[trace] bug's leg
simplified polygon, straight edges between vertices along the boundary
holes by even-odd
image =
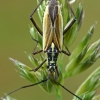
[[[33,69],[29,71],[33,71],[36,72],[41,66],[42,68],[42,66],[47,60],[46,58],[39,66],[34,69]]]
[[[81,98],[69,90],[61,84],[58,82],[54,80],[55,83],[60,86],[71,94],[78,98],[79,100],[83,100]]]
[[[65,54],[66,55],[70,56],[70,54],[63,50],[61,52]]]
[[[34,55],[42,52],[44,50],[35,51],[39,42],[39,41],[33,38],[32,38],[36,43],[36,44],[33,50],[32,54]]]
[[[7,94],[3,97],[2,98],[1,100],[6,100],[6,97],[11,94],[20,90],[23,89],[33,86],[40,84],[47,81],[49,79],[44,79],[46,80],[43,80],[39,82],[32,84],[24,86],[21,87]]]
[[[67,23],[66,27],[63,32],[63,35],[68,31],[75,22],[76,21],[76,17],[74,12],[69,3],[68,0],[66,0],[68,6],[71,12],[74,17],[75,18],[73,18]]]
[[[33,38],[32,38],[36,43],[36,44],[33,50],[33,55],[35,51],[39,42],[39,41]]]
[[[38,50],[40,51],[36,51],[32,53],[34,55],[42,52],[44,50]]]
[[[43,35],[41,30],[37,25],[35,21],[32,16],[33,16],[33,15],[37,10],[39,6],[40,6],[43,1],[43,0],[40,1],[40,2],[34,10],[30,16],[30,19],[33,24],[41,36],[42,35]]]
[[[35,51],[39,42],[39,41],[33,38],[32,38],[36,43],[36,44],[33,50],[32,54],[34,55],[42,52],[44,50]]]
[[[67,51],[62,50],[62,54],[63,53],[67,55],[70,56],[71,54],[69,50],[65,44],[63,43]]]

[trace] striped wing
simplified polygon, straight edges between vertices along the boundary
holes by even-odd
[[[63,20],[61,12],[61,9],[59,5],[57,5],[53,6],[53,7],[49,5],[49,7],[47,4],[46,9],[44,13],[43,22],[43,49],[45,52],[48,48],[49,47],[50,47],[53,41],[54,44],[58,49],[60,52],[62,50],[63,36]]]

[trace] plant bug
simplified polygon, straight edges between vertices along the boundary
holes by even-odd
[[[43,33],[41,30],[37,25],[35,21],[32,16],[33,16],[33,15],[41,4],[42,4],[43,0],[41,0],[37,7],[35,9],[32,13],[30,17],[30,19],[40,35],[43,36],[43,50],[40,50],[32,53],[35,54],[39,53],[43,51],[47,54],[47,59],[46,59],[36,68],[29,71],[33,71],[36,72],[47,60],[48,64],[47,67],[48,71],[48,75],[47,79],[44,79],[39,82],[38,82],[34,84],[23,86],[7,94],[4,98],[8,95],[9,95],[21,89],[37,85],[41,83],[45,82],[49,79],[52,79],[52,80],[55,84],[60,86],[67,91],[76,97],[80,100],[82,100],[81,98],[73,93],[58,82],[57,83],[57,79],[59,76],[59,72],[58,68],[56,64],[58,57],[59,53],[61,53],[61,52],[69,56],[70,54],[70,53],[67,47],[64,45],[66,49],[69,52],[67,52],[63,50],[62,49],[62,45],[64,44],[63,41],[63,35],[66,34],[66,33],[74,23],[76,20],[75,14],[74,13],[67,0],[66,1],[68,5],[69,9],[70,8],[72,15],[73,13],[74,18],[72,18],[70,22],[65,26],[67,26],[63,31],[63,20],[61,11],[61,7],[58,1],[56,0],[48,0],[47,3],[46,8],[44,13],[43,22]],[[38,41],[34,39],[37,43],[35,48],[33,49],[35,50],[37,46],[38,42]],[[53,80],[51,77],[51,74],[53,74]]]
[[[37,42],[36,47],[34,49],[33,53],[34,55],[43,51],[47,54],[48,62],[47,68],[48,70],[48,77],[46,81],[49,79],[50,79],[51,74],[53,73],[53,81],[64,89],[71,93],[71,94],[75,96],[79,99],[82,100],[82,99],[73,93],[63,86],[58,82],[56,80],[58,76],[59,78],[59,73],[58,68],[56,64],[58,57],[59,53],[61,53],[61,52],[69,56],[70,54],[69,50],[68,49],[65,45],[63,41],[63,35],[66,34],[66,33],[75,22],[76,21],[76,17],[70,5],[67,0],[66,1],[69,8],[71,12],[74,17],[74,18],[71,19],[69,23],[67,23],[66,27],[63,31],[63,19],[61,10],[61,6],[59,2],[60,1],[54,0],[48,0],[47,3],[46,7],[45,8],[43,19],[43,33],[41,30],[37,25],[35,21],[32,16],[33,16],[33,15],[41,4],[42,4],[43,0],[40,1],[40,2],[30,16],[30,19],[34,26],[37,30],[40,35],[43,36],[43,50],[41,50],[34,52],[37,46],[38,42],[37,40],[33,39],[33,40]],[[30,70],[37,71],[47,60],[46,58],[37,68]],[[67,52],[63,50],[62,51],[62,47],[63,43],[65,47],[68,52]],[[44,80],[43,81],[44,83]]]

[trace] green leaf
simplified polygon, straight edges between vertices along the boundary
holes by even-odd
[[[79,30],[82,24],[83,18],[84,17],[83,8],[81,4],[82,3],[80,3],[76,11],[76,16],[77,22],[76,20],[77,26],[78,29],[76,30]]]
[[[100,85],[100,78],[99,80],[100,74],[100,67],[98,67],[95,71],[91,73],[87,79],[83,82],[76,92],[77,95],[79,95],[83,94],[87,92],[89,93],[90,91],[90,93],[94,91],[96,91],[96,90]]]
[[[90,54],[87,58],[83,59],[80,63],[76,68],[77,69],[74,69],[71,75],[74,75],[79,73],[87,69],[93,65],[100,56],[100,54],[99,56],[96,50],[94,52]]]
[[[100,39],[92,44],[93,45],[89,45],[88,41],[89,42],[94,30],[94,26],[95,28],[94,24],[90,29],[88,33],[82,40],[78,46],[74,51],[71,56],[69,60],[69,62],[66,66],[66,72],[64,77],[72,76],[77,74],[87,69],[93,65],[100,56],[99,52],[100,48]]]
[[[33,83],[38,81],[36,81],[36,76],[37,78],[42,76],[40,74],[39,72],[32,72],[31,74],[31,70],[30,72],[31,68],[22,63],[18,61],[13,59],[14,58],[10,58],[11,61],[18,67],[19,71],[19,72],[21,76],[22,77],[28,80]]]
[[[100,39],[98,40],[89,46],[86,56],[87,57],[95,51],[98,55],[98,53],[100,49]]]
[[[95,94],[97,92],[93,91],[91,92],[87,92],[81,95],[82,100],[91,100]],[[73,98],[76,100],[79,100],[77,99]]]
[[[70,57],[70,61],[72,59],[80,53],[82,52],[80,51],[82,51],[84,47],[88,45],[90,40],[92,36],[94,31],[95,25],[92,25],[89,30],[87,34],[85,36],[80,43],[72,53]]]
[[[86,47],[84,47],[82,51],[80,52],[82,53],[80,53],[72,59],[70,61],[67,65],[65,69],[65,76],[64,77],[72,76],[73,75],[78,74],[78,72],[75,72],[79,67],[80,64],[87,51],[88,47],[87,45]],[[80,72],[80,71],[79,70],[79,72]]]

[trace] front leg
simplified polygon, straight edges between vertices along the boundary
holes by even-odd
[[[36,43],[36,44],[33,50],[32,54],[34,55],[42,52],[44,50],[35,51],[39,42],[39,41],[33,38],[32,38]]]
[[[33,14],[37,11],[38,7],[42,4],[43,0],[41,0],[41,1],[34,10],[30,16],[30,19],[34,26],[36,28],[40,35],[44,35],[43,34],[41,30],[37,25],[35,21],[32,16],[33,16]]]
[[[68,0],[66,0],[68,6],[71,12],[74,17],[75,18],[73,18],[67,23],[66,27],[63,32],[63,35],[66,34],[66,33],[71,27],[75,22],[76,21],[76,17],[74,12],[69,3]]]
[[[67,55],[70,56],[71,54],[69,50],[65,44],[66,43],[63,43],[67,51],[62,50],[62,54],[63,53]]]

